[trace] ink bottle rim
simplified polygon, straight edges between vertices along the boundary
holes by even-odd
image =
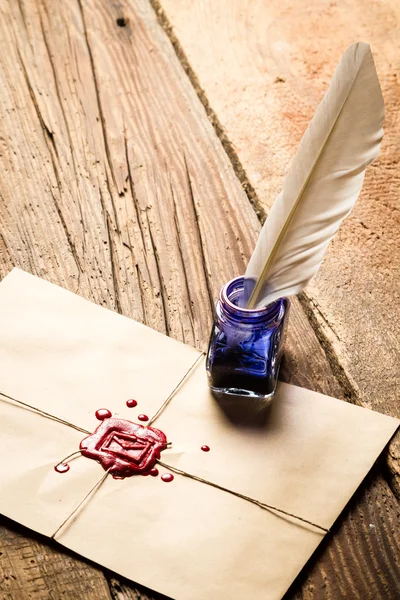
[[[264,307],[253,309],[249,309],[240,307],[235,303],[239,298],[244,288],[244,277],[240,276],[231,280],[224,285],[221,290],[219,299],[216,305],[216,311],[219,316],[242,325],[248,324],[254,326],[264,326],[268,324],[279,323],[284,316],[286,298],[281,298]]]

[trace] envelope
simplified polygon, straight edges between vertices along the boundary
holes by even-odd
[[[399,425],[398,420],[311,391],[280,383],[265,420],[257,424],[236,420],[208,391],[203,355],[195,349],[174,340],[15,268],[0,284],[0,417],[0,513],[121,575],[177,600],[204,600],[212,598],[235,600],[277,600],[281,598],[348,502]],[[75,452],[65,473],[58,473],[53,467]],[[109,409],[112,419],[100,421],[95,417],[97,409]],[[159,476],[141,476],[155,459]],[[132,476],[112,477],[111,456],[119,474],[135,471]],[[138,406],[127,407],[126,400],[134,398]],[[207,444],[209,453],[200,449]]]

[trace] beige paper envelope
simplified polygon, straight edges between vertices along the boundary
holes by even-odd
[[[234,424],[208,391],[203,358],[198,351],[15,268],[0,284],[0,417],[0,512],[30,528],[55,539],[64,546],[124,576],[178,600],[226,599],[231,600],[279,600],[325,535],[322,530],[278,512],[260,507],[254,501],[274,506],[329,529],[399,425],[398,420],[293,386],[280,384],[264,425],[257,427]],[[100,423],[94,417],[97,408],[109,408],[114,416],[136,422],[140,412],[152,418],[184,377],[183,382],[153,424],[164,432],[172,446],[161,453],[161,461],[171,468],[160,467],[160,471],[174,473],[174,481],[165,484],[160,477],[135,476],[118,481],[109,476],[90,494],[105,472],[96,461],[81,456],[70,461],[70,469],[65,475],[54,472],[54,465],[78,448],[86,434],[62,422],[92,433]],[[7,396],[54,416],[57,421],[10,400]],[[139,406],[128,409],[126,399],[135,397]],[[210,445],[210,453],[201,452],[202,444]]]

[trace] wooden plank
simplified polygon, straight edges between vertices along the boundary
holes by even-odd
[[[400,345],[399,273],[400,255],[400,193],[398,184],[400,119],[399,107],[400,13],[398,0],[377,1],[348,0],[344,2],[275,0],[263,1],[161,0],[161,4],[197,79],[197,87],[203,90],[231,146],[231,154],[247,173],[244,180],[261,215],[267,212],[282,186],[282,179],[304,131],[329,83],[341,54],[348,45],[359,39],[371,43],[382,87],[386,108],[385,134],[380,157],[367,172],[363,191],[354,210],[329,248],[322,268],[301,300],[310,313],[331,358],[334,369],[343,370],[352,388],[355,401],[365,406],[399,417]],[[398,436],[388,458],[395,488],[400,499],[400,436]]]
[[[59,546],[42,537],[35,534],[28,537],[27,530],[13,522],[3,518],[0,527],[0,600],[41,600],[62,598],[66,600],[75,600],[80,597],[89,600],[111,600],[110,590],[102,571],[82,560],[78,560],[70,553],[60,550]]]
[[[62,2],[28,0],[0,6],[0,79],[3,91],[0,97],[0,132],[3,142],[0,160],[2,178],[0,206],[1,276],[15,264],[97,302],[203,349],[206,345],[212,317],[212,305],[222,283],[243,270],[259,230],[258,220],[208,119],[169,42],[146,0],[106,3],[96,0]],[[368,597],[368,588],[377,592],[374,598],[384,597],[389,582],[399,576],[399,568],[385,550],[398,553],[399,514],[390,490],[377,475],[364,487],[336,533],[325,542],[317,563],[312,562],[304,586],[294,589],[291,597],[322,598],[321,577],[334,588],[337,568],[346,570],[341,585],[349,597]],[[338,382],[302,309],[295,303],[291,320],[286,375],[291,381],[341,397],[346,396],[346,388]],[[111,596],[120,600],[152,596],[127,583],[110,579]],[[13,564],[15,580],[7,582],[8,598],[23,600],[34,597],[21,589],[23,574],[17,562]],[[364,529],[365,518],[372,513],[379,538],[374,562],[368,561],[372,534]],[[71,562],[65,562],[65,580],[58,580],[57,594],[60,599],[69,589]],[[377,564],[382,575],[371,588],[360,582],[359,565],[363,565],[363,582],[373,581]],[[98,598],[104,598],[104,580],[96,582]],[[37,556],[35,542],[26,538],[27,547]],[[44,576],[48,598],[53,580]],[[379,502],[370,496],[373,485]]]

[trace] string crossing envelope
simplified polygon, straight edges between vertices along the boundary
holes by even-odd
[[[400,423],[395,419],[290,385],[280,384],[264,427],[239,427],[230,421],[209,392],[201,353],[133,321],[98,306],[15,268],[0,284],[0,411],[2,423],[0,430],[0,513],[40,533],[54,537],[60,544],[124,576],[178,600],[205,600],[211,598],[279,600],[324,537],[324,531],[241,498],[248,497],[259,503],[272,505],[329,529],[343,509]],[[65,474],[55,473],[54,467],[62,458],[79,449],[80,441],[96,428],[95,410],[108,407],[116,418],[137,421],[138,414],[157,415],[154,426],[164,432],[172,446],[162,452],[161,459],[176,474],[173,482],[166,484],[158,477],[133,476],[120,481],[107,476],[101,481],[105,472],[96,461],[81,457],[71,461],[71,469]],[[126,407],[126,399],[134,397],[139,404],[134,409]],[[157,412],[181,380],[185,379],[161,411]],[[35,407],[30,409],[10,400],[7,396]],[[204,480],[232,492],[227,492],[198,480]],[[211,452],[199,450],[206,443]],[[161,475],[169,468],[159,467]]]

